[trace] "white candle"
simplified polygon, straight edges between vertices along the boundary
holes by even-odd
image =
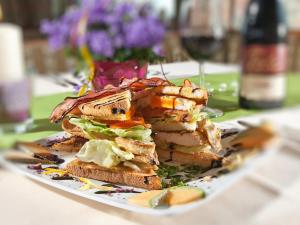
[[[22,31],[20,27],[12,24],[6,23],[0,23],[0,82],[7,81],[16,81],[24,79],[25,74],[25,70],[23,50],[23,44]]]

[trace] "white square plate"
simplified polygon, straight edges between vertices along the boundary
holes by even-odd
[[[79,189],[83,185],[80,181],[74,180],[54,180],[48,175],[44,175],[34,170],[28,168],[28,165],[24,164],[18,164],[7,161],[0,157],[0,163],[5,167],[14,171],[22,174],[34,180],[44,183],[48,185],[82,197],[93,200],[97,202],[132,211],[139,213],[158,215],[177,214],[185,212],[193,208],[198,207],[208,202],[244,176],[252,170],[258,164],[269,157],[269,155],[274,154],[276,149],[266,149],[253,157],[248,159],[240,168],[227,174],[226,174],[207,180],[199,179],[186,183],[190,186],[198,187],[204,190],[206,194],[206,198],[187,204],[169,207],[164,207],[152,209],[153,208],[145,208],[134,205],[128,203],[128,198],[136,194],[134,193],[122,193],[100,194],[96,194],[97,189],[83,190]],[[218,124],[223,129],[243,129],[237,122],[227,122]],[[60,158],[62,158],[66,161],[58,167],[62,168],[74,157],[71,156],[66,156],[60,155]],[[41,143],[47,141],[66,135],[62,132],[40,141]],[[124,189],[128,189],[140,192],[146,191],[144,189],[134,188],[121,185],[117,185]],[[104,182],[92,180],[93,183],[101,185],[106,184]]]

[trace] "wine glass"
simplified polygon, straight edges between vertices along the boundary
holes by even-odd
[[[203,61],[209,59],[221,49],[223,45],[224,39],[224,32],[222,19],[220,15],[221,13],[221,0],[180,0],[180,12],[179,16],[180,28],[180,37],[182,46],[186,49],[190,56],[199,62],[199,68],[200,86],[205,88],[205,73],[203,65]],[[223,111],[219,109],[215,109],[207,107],[203,110],[207,113],[210,118],[219,117],[223,115]]]

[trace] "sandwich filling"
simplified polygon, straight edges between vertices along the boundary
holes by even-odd
[[[115,142],[107,140],[98,140],[94,139],[96,140],[91,140],[85,143],[81,149],[77,154],[76,156],[82,161],[87,162],[92,162],[98,165],[103,167],[110,168],[119,164],[119,163],[134,159],[134,155],[132,153],[125,151],[122,150]]]
[[[108,168],[122,164],[135,170],[139,170],[139,166],[135,164],[135,162],[148,163],[154,165],[158,164],[157,156],[155,154],[155,147],[151,135],[151,129],[147,128],[142,125],[139,125],[126,128],[121,128],[114,125],[112,129],[109,125],[95,121],[79,118],[72,118],[68,121],[81,129],[81,130],[89,140],[81,149],[76,156],[82,161],[87,162],[92,162],[100,166]]]
[[[93,120],[89,120],[80,118],[76,118],[72,117],[74,118],[70,118],[69,122],[74,125],[75,125],[80,128],[87,135],[88,139],[93,139],[97,138],[97,134],[98,135],[106,136],[107,138],[118,137],[130,138],[131,139],[143,141],[151,141],[151,129],[145,128],[144,126],[140,125],[127,128],[112,128],[108,125]]]
[[[202,112],[201,109],[205,106],[203,102],[207,102],[203,98],[207,95],[203,89],[195,88],[188,86],[179,87],[169,86],[154,88],[155,92],[141,99],[141,103],[137,103],[143,113],[145,120],[152,125],[153,136],[158,150],[165,150],[171,152],[181,152],[189,154],[194,154],[205,151],[218,152],[221,148],[220,139],[221,141],[221,132],[207,117],[206,113]],[[156,102],[152,102],[154,98]]]
[[[124,166],[137,171],[146,164],[152,166],[155,170],[158,163],[157,156],[155,150],[155,145],[151,136],[152,131],[149,124],[146,124],[143,118],[137,115],[135,108],[131,100],[131,93],[128,89],[116,94],[106,96],[102,98],[80,104],[75,110],[71,111],[65,119],[63,126],[66,131],[74,135],[80,135],[88,140],[76,155],[78,159],[84,162],[90,162],[102,167],[109,168],[120,166]]]

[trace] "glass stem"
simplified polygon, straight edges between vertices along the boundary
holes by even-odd
[[[202,60],[200,60],[198,61],[199,65],[199,77],[200,81],[199,86],[203,88],[205,88],[205,77],[204,68],[204,64]]]

